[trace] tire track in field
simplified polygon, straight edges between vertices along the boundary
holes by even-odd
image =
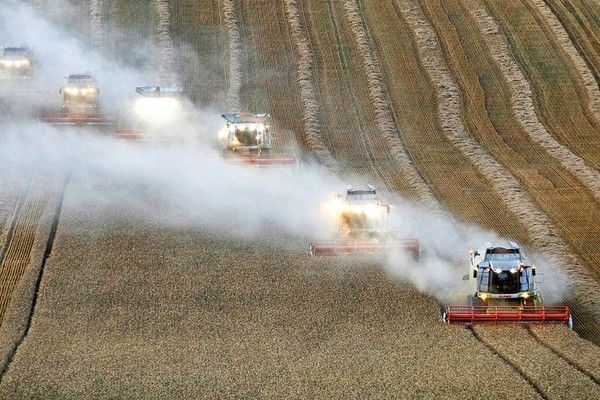
[[[56,210],[54,214],[49,234],[44,251],[43,257],[37,274],[30,304],[26,322],[22,332],[14,343],[3,364],[0,368],[0,385],[11,364],[20,346],[26,338],[29,332],[37,303],[39,291],[45,267],[51,255],[62,212],[65,193],[70,177],[70,171],[64,179],[61,186],[59,199]],[[36,217],[38,222],[50,197],[50,193],[45,193],[46,195],[38,210],[33,208],[34,213],[29,213],[27,222],[31,225],[31,216]],[[38,224],[35,224],[26,228],[33,229],[34,235]],[[28,248],[30,252],[34,241],[30,239],[31,244]],[[37,203],[39,207],[40,200],[37,200]],[[3,308],[2,312],[6,311]]]
[[[465,1],[467,8],[474,18],[492,55],[510,87],[513,111],[519,123],[534,142],[538,144],[544,149],[568,171],[582,182],[590,191],[596,200],[600,202],[600,173],[586,164],[584,160],[572,152],[565,146],[558,142],[542,123],[539,118],[533,102],[533,93],[530,85],[516,61],[511,54],[507,43],[503,36],[497,23],[484,7],[471,1]]]
[[[474,338],[479,342],[503,362],[518,374],[527,384],[529,384],[542,399],[550,399],[542,390],[525,372],[520,366],[514,363],[507,357],[498,351],[493,345],[489,343],[484,339],[474,330],[472,326],[469,326],[468,328]]]
[[[153,9],[158,19],[154,27],[155,39],[158,45],[159,66],[158,79],[161,84],[172,84],[177,81],[175,70],[175,61],[176,53],[173,41],[170,34],[170,21],[169,0],[155,0],[153,3]]]
[[[427,182],[414,163],[404,142],[400,139],[402,135],[394,118],[385,82],[377,55],[376,55],[368,29],[362,17],[357,0],[344,0],[344,8],[358,47],[363,57],[363,64],[367,76],[369,97],[375,113],[376,122],[382,135],[386,142],[389,149],[403,176],[413,188],[425,207],[432,210],[439,210],[439,204]]]
[[[525,5],[529,5],[531,9],[536,9],[539,14],[548,25],[552,31],[558,43],[563,49],[569,57],[580,75],[588,94],[589,107],[596,122],[600,122],[600,88],[584,52],[576,48],[576,39],[571,36],[567,30],[565,25],[547,0],[532,0],[529,4],[524,2]]]
[[[559,265],[573,277],[567,284],[578,303],[584,305],[596,320],[600,319],[600,287],[585,268],[571,252],[546,215],[538,209],[516,179],[475,140],[466,127],[462,117],[462,95],[447,66],[435,32],[418,6],[406,0],[397,0],[393,2],[395,10],[399,17],[405,19],[414,33],[421,61],[437,91],[439,112],[443,132],[448,138],[479,170],[517,218],[524,223],[536,248],[549,254],[548,260],[554,265]]]
[[[596,399],[600,394],[600,386],[588,372],[563,357],[555,351],[537,340],[533,334],[529,334],[530,330],[527,325],[523,326],[516,324],[482,324],[469,327],[475,337],[490,348],[495,350],[496,354],[509,363],[518,367],[527,378],[527,381],[536,386],[545,398],[571,398],[570,390],[577,393],[579,399]]]
[[[527,324],[525,328],[537,343],[546,348],[558,357],[565,361],[569,365],[577,370],[581,373],[585,375],[597,385],[600,385],[600,378],[596,377],[593,373],[588,371],[582,366],[578,363],[567,356],[553,346],[547,343],[533,331],[531,329]]]
[[[304,119],[306,143],[308,148],[314,153],[319,161],[336,174],[340,174],[341,169],[324,142],[319,118],[320,108],[316,95],[315,85],[312,70],[314,66],[314,56],[305,32],[302,22],[298,5],[296,0],[285,0],[286,14],[298,57],[296,64],[296,76],[304,109]]]
[[[241,35],[236,13],[235,0],[223,0],[223,11],[225,25],[228,33],[229,63],[229,71],[228,75],[229,85],[227,92],[227,108],[232,112],[241,112],[241,106],[242,69],[242,50]]]

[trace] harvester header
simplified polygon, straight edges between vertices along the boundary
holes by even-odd
[[[528,263],[523,255],[519,245],[510,241],[508,246],[493,246],[489,243],[485,243],[482,250],[472,250],[469,271],[462,279],[470,281],[471,293],[467,299],[467,305],[461,306],[448,306],[444,314],[444,320],[449,323],[470,323],[493,322],[522,323],[565,323],[572,327],[572,320],[568,306],[547,306],[543,305],[541,294],[536,288],[535,282],[536,268]]]

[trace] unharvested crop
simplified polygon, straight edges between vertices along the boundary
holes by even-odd
[[[153,8],[158,18],[157,22],[154,26],[155,30],[155,40],[158,46],[159,58],[159,64],[158,79],[163,84],[172,84],[176,81],[174,63],[176,54],[173,41],[170,34],[170,23],[169,0],[155,0],[153,4]]]

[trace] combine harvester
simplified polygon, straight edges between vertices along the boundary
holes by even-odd
[[[469,280],[473,295],[468,296],[466,306],[448,306],[443,315],[444,322],[450,323],[464,324],[483,323],[559,323],[566,324],[572,329],[572,317],[568,306],[543,306],[541,293],[535,291],[535,282],[536,268],[527,263],[517,243],[511,242],[508,247],[494,247],[487,242],[482,250],[470,252],[471,256],[469,274],[464,276],[462,280]]]
[[[357,190],[351,187],[347,188],[345,196],[338,194],[334,202],[329,205],[329,211],[335,218],[339,228],[337,237],[333,240],[315,242],[310,245],[310,253],[314,256],[323,256],[347,254],[381,254],[398,252],[409,253],[416,261],[419,257],[421,252],[419,240],[414,239],[395,239],[389,228],[389,221],[390,206],[382,201],[374,187],[369,185],[366,190]]]
[[[176,136],[173,132],[175,124],[182,119],[181,115],[183,111],[182,102],[183,88],[180,86],[173,85],[169,86],[151,86],[137,87],[136,90],[139,96],[135,99],[133,107],[134,120],[129,123],[135,127],[131,129],[121,129],[113,131],[112,136],[120,138],[138,141],[170,141]]]
[[[34,61],[31,53],[26,47],[8,47],[0,49],[1,54],[0,57],[0,80],[28,80],[32,78],[32,68]]]
[[[232,113],[221,114],[227,123],[219,137],[225,142],[225,148],[223,152],[223,157],[226,161],[231,162],[261,166],[280,165],[293,165],[297,164],[297,159],[292,155],[271,154],[273,134],[269,129],[267,122],[270,118],[270,114]]]
[[[89,73],[84,74],[76,74],[70,75],[66,78],[66,82],[59,91],[62,96],[62,103],[58,112],[45,114],[39,119],[43,122],[54,125],[97,126],[110,126],[114,124],[114,120],[105,116],[99,111],[98,102],[99,90],[94,79]]]

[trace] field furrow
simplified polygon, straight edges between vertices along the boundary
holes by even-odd
[[[465,122],[470,132],[483,148],[516,178],[535,203],[548,217],[568,243],[582,259],[591,272],[598,276],[600,272],[600,232],[596,232],[593,215],[600,217],[600,208],[591,193],[560,163],[548,154],[535,138],[538,131],[530,130],[531,124],[519,117],[521,108],[519,99],[524,93],[516,82],[521,82],[505,70],[494,65],[494,58],[491,53],[495,47],[485,47],[491,43],[483,39],[476,20],[482,15],[474,10],[472,19],[468,10],[456,2],[436,0],[420,1],[421,5],[435,30],[448,65],[461,91],[465,93],[463,97]],[[581,215],[581,207],[586,208],[586,215]],[[506,92],[514,94],[509,98],[505,97]],[[490,31],[485,31],[484,35],[491,35]]]
[[[285,6],[287,19],[291,30],[291,37],[294,43],[297,56],[296,67],[296,77],[300,91],[300,95],[304,108],[304,121],[305,143],[308,148],[315,153],[317,159],[329,169],[337,174],[340,174],[340,167],[325,144],[321,130],[321,111],[319,103],[316,96],[316,88],[313,74],[314,60],[314,55],[309,43],[305,30],[299,6],[297,0],[285,0]]]
[[[546,347],[542,346],[521,326],[477,326],[473,330],[479,337],[495,349],[500,354],[519,367],[528,378],[539,388],[539,392],[547,399],[571,399],[575,393],[578,399],[597,399],[600,395],[600,386],[584,373],[583,373]],[[596,347],[590,350],[596,357],[600,357],[600,350]]]
[[[449,140],[469,159],[488,180],[493,188],[517,218],[525,223],[535,247],[541,249],[573,279],[569,286],[572,290],[572,294],[579,304],[585,307],[580,313],[582,318],[589,321],[592,328],[600,317],[600,295],[594,294],[599,290],[597,282],[572,254],[552,223],[523,190],[517,179],[512,175],[476,141],[468,130],[463,119],[463,103],[461,91],[450,74],[434,30],[425,18],[419,6],[409,1],[397,1],[397,10],[407,21],[415,35],[415,39],[419,45],[419,56],[437,90],[440,117],[443,122],[442,127]],[[563,292],[563,282],[555,282],[552,291]]]
[[[543,20],[532,6],[526,2],[513,1],[504,3],[484,0],[485,5],[489,14],[496,20],[497,24],[507,41],[511,52],[531,87],[534,103],[541,121],[547,129],[559,142],[568,147],[591,167],[597,170],[600,168],[600,139],[598,124],[589,111],[587,90],[576,69],[553,35],[546,27]]]
[[[565,146],[558,142],[539,120],[533,101],[533,93],[529,84],[516,62],[513,58],[496,22],[487,12],[485,8],[473,1],[467,1],[468,7],[481,31],[490,52],[509,85],[514,116],[518,122],[529,136],[531,140],[538,144],[554,158],[568,171],[579,179],[589,189],[596,199],[600,202],[600,173],[589,165],[582,159],[573,153]]]
[[[364,18],[380,61],[383,76],[385,80],[396,120],[412,157],[419,169],[438,194],[439,197],[457,218],[478,224],[514,238],[524,244],[528,243],[528,237],[523,226],[515,218],[510,218],[511,212],[489,186],[487,181],[461,152],[457,150],[443,133],[438,112],[436,93],[428,75],[419,62],[419,52],[410,28],[402,17],[396,12],[394,4],[390,2],[364,2]]]
[[[16,218],[14,228],[7,239],[6,248],[0,261],[0,324],[11,301],[13,292],[18,284],[20,279],[31,260],[31,253],[39,221],[46,206],[47,199],[47,195],[36,190],[29,190]]]

